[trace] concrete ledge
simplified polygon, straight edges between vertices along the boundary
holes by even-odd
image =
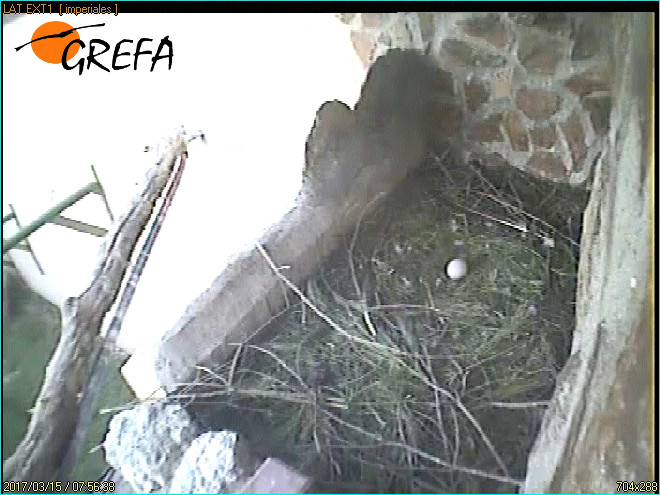
[[[206,365],[223,361],[286,304],[286,289],[280,275],[298,286],[308,279],[333,250],[340,247],[344,236],[350,234],[363,214],[405,179],[408,173],[424,161],[432,134],[430,129],[436,117],[432,103],[437,95],[438,69],[422,54],[395,51],[378,60],[372,67],[363,86],[360,99],[353,111],[339,102],[328,102],[320,108],[306,147],[306,177],[296,207],[260,239],[259,243],[280,271],[276,274],[257,247],[237,257],[201,296],[190,305],[182,318],[162,339],[155,361],[155,369],[161,386],[169,391],[194,378],[197,365]]]

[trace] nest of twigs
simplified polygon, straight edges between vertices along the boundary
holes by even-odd
[[[260,338],[237,347],[232,360],[201,373],[197,385],[181,391],[182,396],[196,398],[190,409],[215,427],[239,429],[259,454],[277,456],[317,479],[317,490],[399,492],[515,491],[524,478],[527,458],[558,374],[569,353],[573,321],[580,217],[587,197],[585,191],[536,181],[513,170],[492,170],[453,165],[449,159],[436,158],[375,211],[365,216],[345,245],[290,303]],[[458,282],[445,275],[446,262],[457,256],[467,260],[468,275]]]

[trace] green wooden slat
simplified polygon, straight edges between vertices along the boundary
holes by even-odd
[[[68,218],[61,215],[58,215],[52,219],[49,223],[65,227],[81,232],[93,235],[97,237],[104,237],[107,233],[107,229],[93,225],[80,221]]]
[[[52,221],[53,218],[59,215],[62,211],[71,206],[88,194],[94,192],[99,194],[99,186],[96,181],[88,184],[63,200],[52,207],[39,217],[23,228],[13,236],[6,240],[3,240],[3,254],[4,254],[45,224]]]

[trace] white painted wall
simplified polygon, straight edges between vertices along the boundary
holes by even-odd
[[[119,218],[142,185],[145,172],[153,164],[153,155],[143,152],[145,145],[157,142],[182,123],[188,131],[204,130],[208,138],[208,145],[193,141],[183,180],[145,270],[120,335],[119,344],[129,352],[153,343],[176,322],[187,306],[221,272],[229,256],[248,245],[291,207],[300,185],[305,140],[317,109],[325,100],[337,98],[353,106],[365,73],[351,46],[348,29],[331,14],[121,14],[117,16],[26,16],[4,27],[2,50],[3,74],[3,161],[2,194],[3,208],[12,203],[24,225],[92,179],[90,164],[94,164],[106,189],[114,215]],[[128,69],[109,73],[93,69],[82,74],[39,61],[28,46],[17,53],[13,48],[27,42],[38,25],[57,19],[75,27],[105,21],[106,27],[79,31],[83,42],[97,36],[113,45],[121,39],[154,38],[153,52],[161,38],[168,34],[174,45],[174,63],[171,72],[159,61],[154,72]],[[46,274],[41,276],[27,253],[12,250],[12,259],[32,287],[56,305],[88,286],[101,244],[99,239],[58,226],[47,225],[29,238]],[[99,196],[90,196],[64,213],[69,217],[106,227],[110,224]],[[10,226],[2,231],[5,238],[15,230]],[[149,65],[145,56],[141,68]]]

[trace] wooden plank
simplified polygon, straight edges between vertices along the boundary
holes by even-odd
[[[279,460],[274,458],[268,458],[264,462],[238,493],[247,494],[259,493],[270,494],[282,494],[286,493],[299,494],[305,493],[310,487],[312,483],[309,478],[294,470]]]

